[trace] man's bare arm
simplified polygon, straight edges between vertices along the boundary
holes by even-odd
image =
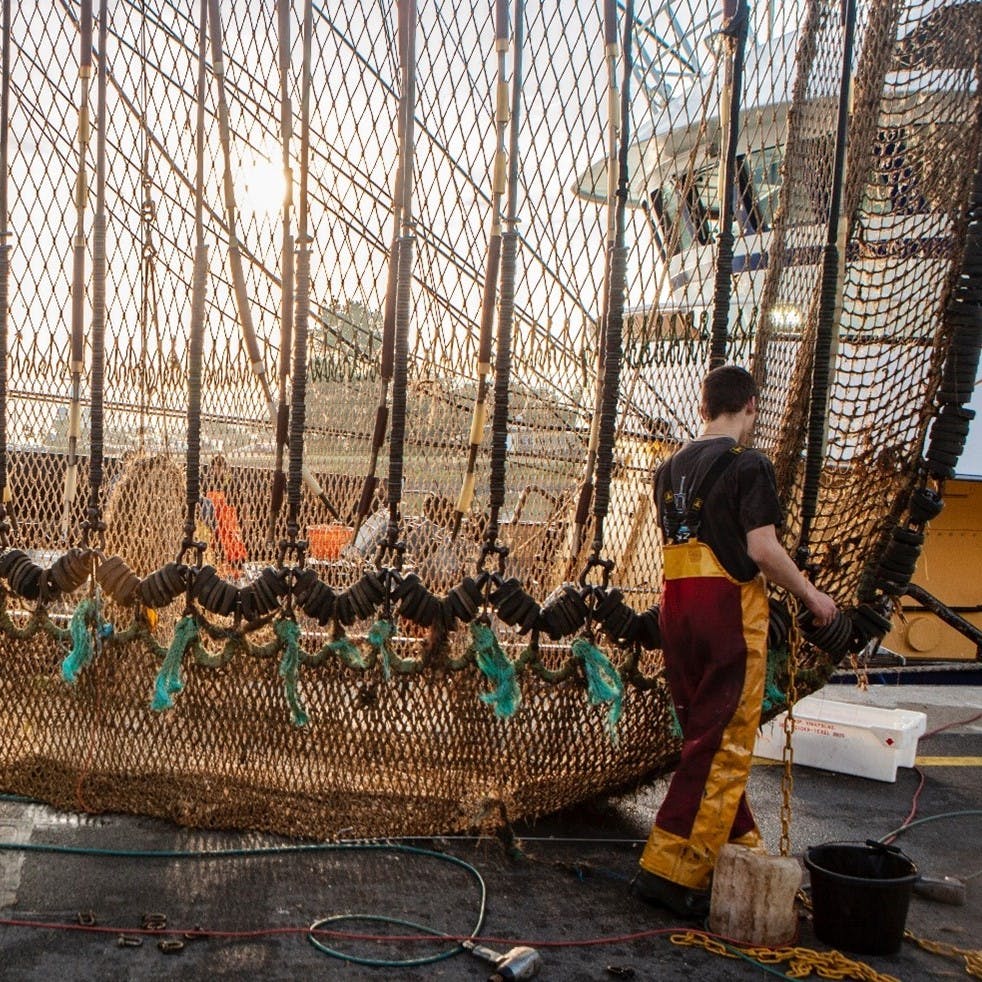
[[[821,626],[831,623],[837,612],[837,607],[833,599],[816,588],[799,570],[778,539],[774,524],[754,529],[747,533],[748,553],[770,582],[782,587],[805,604],[813,615],[816,625]]]

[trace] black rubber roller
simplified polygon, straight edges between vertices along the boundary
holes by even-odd
[[[814,626],[812,614],[807,610],[798,615],[798,624],[806,640],[832,657],[836,664],[849,653],[853,632],[853,621],[841,611],[837,611],[836,616],[830,624],[819,627]]]
[[[637,615],[623,600],[623,596],[619,590],[610,590],[599,602],[594,612],[594,616],[601,625],[608,636],[620,644],[631,644],[638,640],[638,632]]]
[[[292,592],[294,598],[298,604],[302,607],[312,595],[321,581],[313,569],[304,569],[296,578],[293,585]]]
[[[522,591],[522,584],[517,578],[511,577],[502,582],[497,588],[490,593],[488,597],[489,603],[493,605],[499,612],[501,608],[509,599]]]
[[[27,554],[21,550],[17,549],[12,549],[5,552],[0,557],[0,577],[7,579],[10,571],[14,564],[21,558],[28,559]]]
[[[105,560],[96,570],[96,579],[105,594],[124,607],[131,605],[137,600],[140,586],[140,579],[126,564],[119,556],[114,556]]]
[[[911,522],[918,525],[923,525],[937,517],[943,509],[944,501],[938,493],[925,487],[915,489],[911,494],[909,502],[909,514]]]
[[[304,598],[300,605],[302,610],[309,616],[317,620],[321,626],[328,624],[335,615],[337,604],[337,596],[329,586],[318,579],[312,571],[306,571],[312,574],[312,582],[305,583]],[[306,575],[302,574],[301,579]]]
[[[781,601],[774,598],[769,598],[768,648],[775,650],[780,650],[786,646],[791,628],[791,615],[786,605]]]
[[[48,582],[51,595],[70,594],[80,587],[87,581],[91,568],[91,561],[92,553],[88,550],[77,548],[72,548],[56,560],[48,571]]]
[[[862,604],[846,612],[853,625],[852,643],[854,650],[859,651],[866,647],[874,638],[882,638],[892,628],[891,620],[879,610],[868,604]]]
[[[662,646],[662,640],[660,630],[660,606],[653,605],[638,616],[638,643],[646,650],[659,650]]]
[[[535,601],[520,585],[517,589],[512,590],[504,600],[496,605],[498,617],[505,623],[512,626],[526,622],[531,616],[533,623],[536,618],[533,614],[534,609],[538,607]]]
[[[41,594],[41,582],[47,572],[24,555],[22,559],[18,559],[13,565],[7,577],[10,588],[13,592],[26,599],[33,600],[39,599]]]
[[[483,597],[480,587],[475,579],[470,577],[465,577],[463,581],[449,592],[445,600],[446,605],[457,620],[468,624],[477,616]]]
[[[559,640],[574,633],[582,627],[590,613],[589,609],[579,590],[568,583],[549,598],[546,604],[542,607],[537,627],[553,640]]]
[[[141,581],[139,589],[140,597],[146,606],[158,608],[167,606],[187,589],[188,567],[175,563],[169,563]]]
[[[217,577],[217,572],[214,566],[210,565],[206,565],[197,572],[194,578],[192,586],[192,596],[201,602],[202,598],[210,589]]]
[[[596,605],[594,612],[594,616],[598,621],[603,622],[612,614],[615,609],[622,605],[623,593],[615,587],[604,592]]]

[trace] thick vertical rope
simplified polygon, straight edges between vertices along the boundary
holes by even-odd
[[[498,536],[500,511],[504,504],[512,341],[518,236],[519,147],[520,117],[522,97],[525,20],[524,0],[515,0],[514,15],[514,47],[508,157],[508,189],[504,231],[502,235],[501,279],[495,366],[494,409],[492,423],[489,499],[490,516],[486,535],[487,545],[494,547]]]
[[[240,328],[252,372],[259,382],[272,426],[276,426],[278,416],[270,382],[256,336],[244,273],[236,220],[237,210],[231,164],[231,136],[223,57],[223,39],[220,18],[219,0],[209,0],[209,19],[211,27],[212,63],[218,91],[219,135],[223,160],[223,182],[229,249],[229,265]],[[313,493],[336,518],[338,512],[311,471],[302,463],[303,479]]]
[[[764,390],[768,380],[769,347],[773,328],[772,318],[768,312],[774,309],[780,289],[781,275],[787,264],[789,222],[787,218],[793,182],[784,179],[781,184],[776,220],[772,231],[768,265],[765,275],[759,308],[763,313],[759,320],[753,355],[753,374],[759,389]],[[785,146],[785,160],[789,158],[796,141],[797,120],[802,110],[817,51],[817,38],[822,18],[822,0],[808,0],[794,59],[796,70],[788,108],[787,139]]]
[[[379,396],[375,417],[369,463],[355,515],[353,536],[357,534],[363,521],[368,515],[378,482],[376,474],[379,455],[387,434],[389,419],[389,392],[392,381],[395,337],[396,299],[402,226],[402,198],[406,112],[406,87],[401,87],[396,123],[398,152],[397,163],[393,179],[392,202],[393,229],[388,261],[387,282],[383,315],[383,331],[380,358]],[[403,27],[404,11],[399,7],[397,32],[398,62],[401,67],[405,65],[405,31]]]
[[[244,274],[237,232],[237,208],[231,162],[231,148],[230,123],[225,78],[222,29],[219,0],[209,0],[209,20],[212,54],[212,67],[217,86],[219,118],[219,133],[223,162],[223,182],[227,229],[229,242],[229,266],[239,322],[251,370],[259,382],[271,418],[275,424],[276,411],[266,367],[256,337]]]
[[[802,498],[801,527],[795,559],[801,568],[807,565],[811,527],[816,514],[825,444],[830,383],[835,340],[840,312],[844,270],[846,221],[842,213],[851,105],[852,65],[856,24],[856,0],[845,0],[843,11],[843,48],[836,137],[832,171],[828,228],[823,257],[819,309],[811,383],[810,402]]]
[[[303,474],[303,452],[307,371],[307,343],[309,312],[310,259],[310,241],[308,229],[308,203],[312,34],[312,1],[305,0],[303,16],[303,42],[301,92],[301,108],[300,171],[295,302],[295,324],[292,403],[290,416],[287,536],[291,544],[296,544],[299,528],[299,515]]]
[[[194,216],[195,238],[188,365],[187,453],[186,464],[186,513],[183,550],[191,548],[195,541],[196,514],[200,493],[201,382],[202,376],[208,253],[204,232],[204,219],[205,101],[207,89],[208,0],[200,0],[200,17],[198,37],[198,68],[195,139],[196,143],[196,164],[194,194]]]
[[[717,260],[715,275],[709,368],[713,369],[725,363],[728,333],[735,237],[733,227],[737,156],[745,54],[749,23],[749,9],[746,0],[728,0],[724,5],[724,22],[722,31],[729,54],[723,97],[721,101],[721,128],[725,145],[721,155],[719,188],[720,212]]]
[[[470,434],[470,441],[464,479],[455,510],[452,534],[456,538],[463,516],[469,511],[474,495],[477,456],[482,442],[487,412],[488,390],[497,287],[501,260],[502,238],[502,202],[506,188],[506,135],[509,111],[509,88],[507,74],[507,55],[510,41],[508,0],[495,0],[495,47],[497,62],[496,108],[495,112],[496,146],[492,169],[489,237],[486,256],[477,363],[477,384]]]
[[[603,546],[604,524],[609,506],[621,360],[627,253],[625,244],[626,226],[626,206],[629,182],[628,154],[629,150],[630,82],[633,65],[633,43],[634,7],[633,0],[626,0],[623,45],[623,73],[619,114],[619,129],[613,233],[607,256],[607,292],[604,319],[606,326],[604,333],[603,382],[597,449],[596,482],[593,510],[595,521],[592,549],[593,559],[598,560]]]
[[[7,360],[9,313],[10,232],[8,228],[9,215],[8,196],[8,167],[9,109],[11,57],[11,0],[3,0],[2,17],[2,38],[0,42],[0,70],[2,74],[0,81],[0,550],[7,546],[10,529],[10,519],[7,507],[8,498],[7,477]]]
[[[85,531],[87,540],[90,533],[95,533],[99,546],[105,528],[102,518],[101,498],[104,464],[104,395],[107,257],[106,246],[106,158],[107,106],[107,63],[108,1],[101,0],[99,11],[98,46],[97,103],[96,116],[98,127],[96,137],[96,201],[93,228],[93,279],[91,332],[92,362],[91,366],[89,495]]]
[[[68,432],[67,463],[64,482],[62,519],[62,535],[67,540],[70,528],[72,508],[77,489],[78,475],[78,443],[81,425],[81,382],[84,366],[85,254],[86,247],[85,226],[88,192],[87,158],[90,131],[89,92],[92,67],[93,0],[82,0],[80,10],[79,74],[80,86],[77,135],[79,158],[75,190],[76,228],[73,244],[73,260],[70,359],[71,388]]]
[[[403,141],[400,149],[402,181],[400,209],[401,227],[395,300],[395,332],[393,350],[392,418],[391,422],[388,484],[389,512],[388,547],[395,547],[401,518],[408,369],[408,338],[415,239],[412,211],[412,184],[414,169],[415,98],[416,85],[415,66],[416,24],[417,14],[415,0],[399,0],[400,28],[405,39],[400,46],[404,54],[403,71],[404,112]]]
[[[596,352],[594,403],[587,453],[575,516],[570,563],[574,564],[580,550],[594,492],[594,480],[601,424],[604,386],[607,318],[612,286],[611,278],[616,222],[619,131],[622,121],[616,69],[619,50],[617,27],[617,0],[604,0],[604,27],[605,57],[608,86],[607,167],[607,222],[605,264]]]
[[[289,412],[287,394],[293,338],[294,314],[294,241],[291,224],[292,187],[293,179],[290,155],[293,110],[290,92],[290,4],[281,1],[278,7],[278,33],[280,88],[280,129],[284,184],[284,194],[282,206],[281,303],[280,313],[281,329],[277,415],[275,431],[275,455],[267,540],[274,543],[276,522],[282,506],[285,487],[285,476],[283,472],[284,454],[288,440]]]

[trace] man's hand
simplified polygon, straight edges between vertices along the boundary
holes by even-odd
[[[826,626],[834,620],[838,611],[835,601],[828,595],[809,584],[810,589],[801,600],[812,614],[816,626]]]
[[[816,626],[827,626],[836,616],[837,606],[830,596],[818,590],[798,569],[777,538],[775,526],[769,525],[751,530],[747,534],[748,553],[770,582],[782,587],[803,602],[812,614]]]

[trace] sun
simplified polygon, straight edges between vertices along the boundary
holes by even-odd
[[[272,217],[282,210],[287,184],[278,149],[261,149],[245,159],[236,181],[238,202],[238,208],[243,215],[250,215],[259,218]]]

